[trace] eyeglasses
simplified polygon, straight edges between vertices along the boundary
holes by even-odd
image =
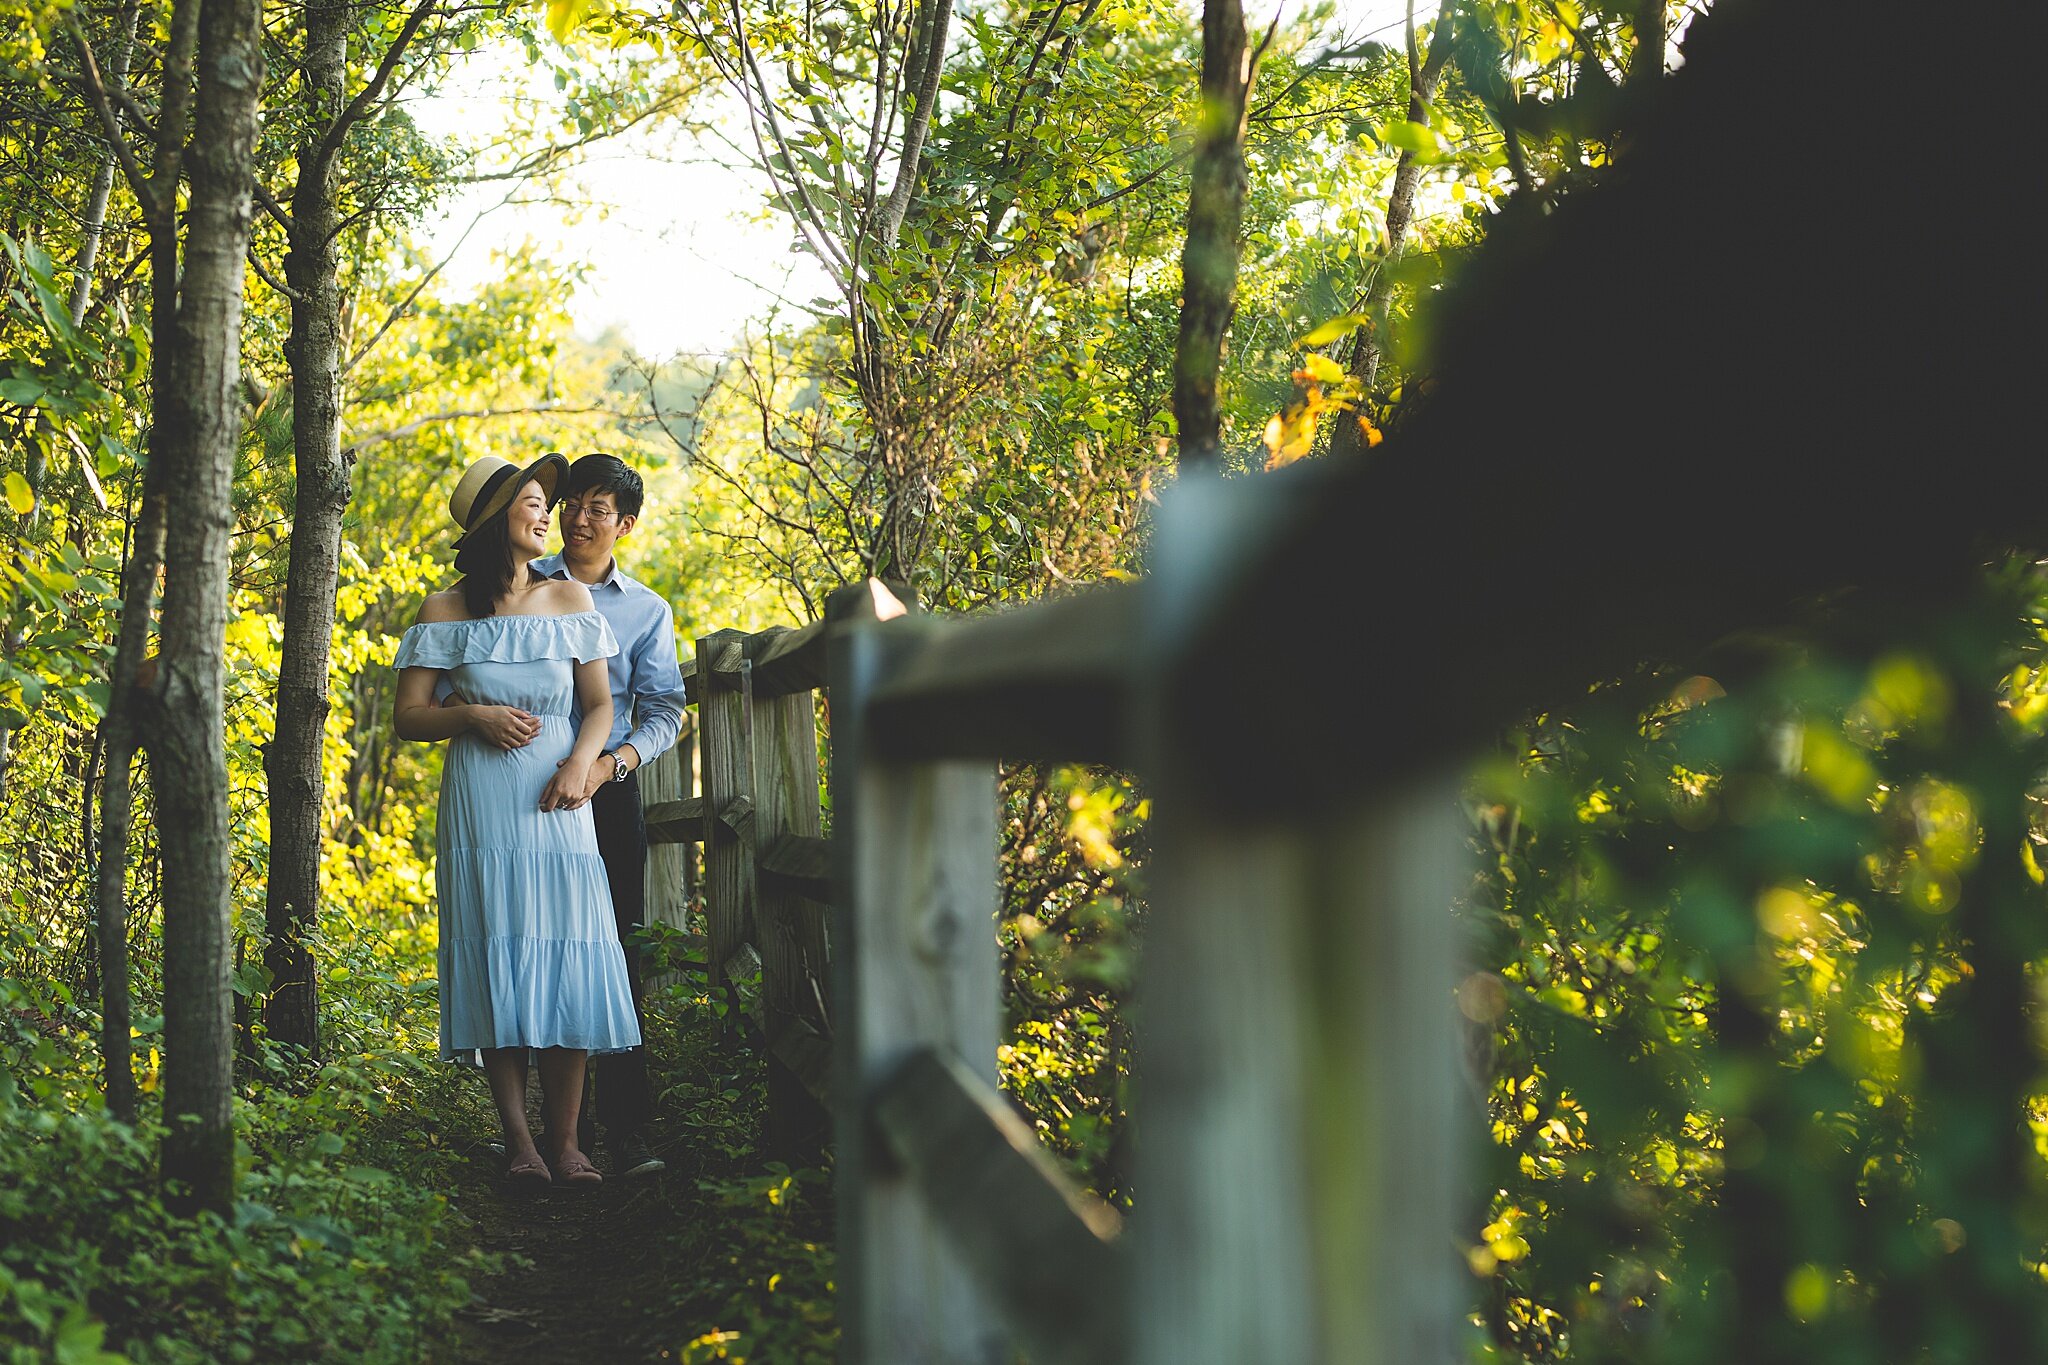
[[[581,518],[599,526],[616,518],[620,515],[616,510],[603,507],[589,507],[574,501],[565,500],[558,505],[558,512],[564,523]]]

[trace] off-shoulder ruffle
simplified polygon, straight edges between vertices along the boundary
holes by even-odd
[[[545,615],[504,615],[468,620],[418,623],[409,628],[403,636],[393,664],[394,668],[423,667],[447,669],[473,663],[520,663],[567,658],[579,663],[614,656],[620,652],[616,637],[604,617],[594,609],[576,613]]]

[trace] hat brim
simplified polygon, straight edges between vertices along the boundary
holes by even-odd
[[[454,542],[458,550],[471,538],[487,527],[494,519],[504,515],[518,491],[529,481],[539,481],[546,503],[551,508],[559,499],[567,478],[569,462],[560,452],[549,452],[522,468],[510,467],[496,475],[486,487],[468,526]]]

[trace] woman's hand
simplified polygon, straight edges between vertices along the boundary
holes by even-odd
[[[618,769],[620,761],[613,753],[600,753],[598,760],[591,761],[586,767],[586,775],[572,806],[580,806],[590,801],[599,790],[610,782]],[[573,756],[557,763],[558,770],[573,761]]]
[[[580,762],[573,756],[560,764],[542,792],[539,804],[543,812],[573,809],[583,804],[586,799],[585,789],[590,767],[594,766],[587,762]]]
[[[499,705],[471,705],[470,710],[470,727],[487,742],[505,751],[525,747],[537,737],[541,728],[540,718],[519,708]]]

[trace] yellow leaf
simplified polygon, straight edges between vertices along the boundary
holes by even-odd
[[[1328,384],[1340,383],[1345,377],[1345,371],[1333,359],[1321,354],[1309,354],[1305,360],[1302,368],[1315,380]]]
[[[1325,322],[1297,340],[1297,345],[1305,348],[1326,345],[1339,339],[1355,329],[1371,325],[1366,315],[1347,313]]]
[[[1263,435],[1269,452],[1266,468],[1270,470],[1290,464],[1308,454],[1313,444],[1316,422],[1315,412],[1306,403],[1298,403],[1270,419]]]
[[[547,0],[547,27],[557,42],[566,41],[567,35],[580,24],[586,16],[590,7],[590,0]]]
[[[5,495],[14,512],[20,516],[26,516],[34,510],[36,503],[35,494],[22,475],[14,471],[7,471],[4,477]]]

